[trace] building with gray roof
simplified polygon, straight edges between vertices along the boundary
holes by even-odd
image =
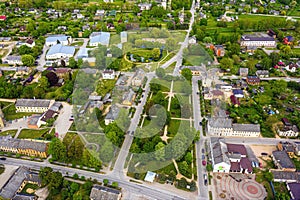
[[[284,171],[296,171],[295,165],[294,164],[288,155],[286,151],[273,151],[272,154],[272,158],[276,167]]]
[[[93,200],[120,200],[122,195],[121,191],[116,189],[111,188],[98,185],[94,185],[91,191],[90,195],[90,199]]]
[[[48,46],[52,46],[58,44],[58,43],[64,45],[68,45],[70,42],[71,38],[70,36],[62,35],[51,35],[47,37],[46,40],[45,44]]]
[[[227,157],[225,153],[227,152],[227,146],[222,139],[212,137],[210,141],[211,154],[212,158],[213,172],[224,172],[228,173],[230,170],[230,161],[228,157]]]
[[[88,56],[88,49],[86,48],[80,48],[77,54],[77,59],[88,58],[89,54]]]
[[[57,44],[52,46],[51,46],[49,50],[46,55],[46,59],[54,59],[69,58],[73,57],[75,52],[75,47],[73,46],[65,46],[61,44]]]
[[[26,112],[39,113],[43,113],[47,111],[54,101],[42,99],[17,99],[15,105],[17,112]]]
[[[295,182],[300,182],[300,172],[283,171],[281,170],[275,169],[277,170],[272,169],[274,170],[270,170],[273,175],[273,178],[274,182],[288,182],[286,183]]]
[[[108,32],[93,32],[90,36],[90,40],[89,45],[92,46],[98,46],[100,44],[106,46],[108,46],[110,41],[110,33]]]
[[[28,168],[21,166],[23,167],[19,167],[16,171],[5,184],[1,189],[0,192],[0,196],[6,199],[23,199],[22,196],[23,195],[18,195],[22,190],[27,183],[37,184],[40,185],[41,183],[40,178],[39,180],[38,174],[35,173],[30,171]],[[30,196],[29,200],[31,198]],[[27,199],[29,198],[24,198]]]
[[[232,123],[232,119],[224,117],[217,117],[213,118],[208,119],[208,126],[207,124],[208,129],[208,133],[212,135],[219,136],[241,137],[258,137],[260,134],[260,125],[256,124],[242,124]]]
[[[114,105],[113,104],[110,108],[110,109],[105,118],[105,125],[107,125],[113,122],[117,119],[118,115],[119,115],[120,109],[118,106]]]

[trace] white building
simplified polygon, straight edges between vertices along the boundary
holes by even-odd
[[[6,63],[10,65],[23,65],[22,61],[21,56],[7,56],[3,61],[3,63]]]
[[[71,38],[70,36],[62,35],[50,35],[52,36],[48,36],[46,39],[46,46],[51,46],[55,45],[59,43],[63,45],[67,45],[71,43]]]
[[[150,10],[152,6],[152,4],[150,3],[139,3],[138,6],[139,7],[141,11],[146,10]]]
[[[219,136],[236,137],[259,137],[260,133],[260,126],[257,124],[234,124],[232,123],[232,119],[227,118],[223,118],[219,117],[221,118],[212,118],[208,120],[207,129],[208,127],[208,134],[215,136]]]
[[[289,127],[285,127],[282,129],[278,129],[277,131],[279,136],[286,137],[297,137],[299,133],[299,131],[296,125],[293,125]]]
[[[213,172],[220,172],[229,173],[231,165],[229,159],[225,154],[227,151],[227,145],[223,142],[218,140],[220,139],[216,138],[211,138],[210,143],[212,163],[213,168]]]
[[[75,51],[75,47],[71,46],[64,46],[61,44],[57,44],[55,45],[50,47],[50,48],[46,55],[46,59],[55,59],[66,58],[70,58],[74,56]]]
[[[106,32],[93,32],[90,36],[90,40],[89,45],[92,46],[96,47],[100,44],[106,46],[110,45],[109,44],[110,38],[110,33]]]
[[[110,69],[106,70],[105,69],[102,73],[103,80],[104,79],[115,79],[115,71]]]
[[[240,46],[243,47],[276,47],[276,42],[274,38],[269,36],[265,36],[247,35],[243,35],[241,38],[240,42]]]
[[[39,113],[43,113],[47,111],[54,102],[55,101],[50,100],[38,99],[17,99],[15,104],[16,110],[16,112],[22,112]]]
[[[120,110],[116,105],[112,105],[110,108],[110,109],[105,118],[105,125],[108,125],[116,120],[119,114]]]

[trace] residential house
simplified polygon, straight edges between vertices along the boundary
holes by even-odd
[[[190,69],[191,71],[193,76],[199,76],[201,74],[201,70],[200,66],[180,66],[179,69],[180,74],[182,70],[186,68]]]
[[[240,40],[240,46],[243,47],[249,47],[253,46],[258,47],[276,47],[276,42],[274,38],[269,36],[265,36],[249,35],[243,35]]]
[[[296,72],[299,67],[300,66],[296,63],[290,63],[290,64],[285,66],[285,69],[288,71],[293,73]]]
[[[298,156],[300,156],[300,142],[293,142],[294,148],[294,153]]]
[[[281,170],[284,171],[290,171],[295,172],[296,170],[294,163],[291,160],[286,151],[273,151],[272,154],[272,158],[276,167]]]
[[[269,71],[267,70],[257,70],[256,72],[256,76],[260,78],[264,78],[269,77]]]
[[[233,95],[237,98],[243,98],[244,96],[243,90],[239,89],[233,89]]]
[[[115,189],[98,185],[94,185],[91,191],[90,195],[90,199],[93,200],[120,200],[122,196],[122,194],[120,190]]]
[[[10,55],[6,57],[3,61],[3,63],[6,63],[10,65],[23,65],[21,56],[10,56]]]
[[[38,123],[41,116],[42,115],[32,115],[34,116],[30,116],[27,120],[27,124],[28,128],[33,129],[38,129],[40,127],[39,123]]]
[[[110,45],[109,44],[110,38],[110,33],[108,32],[94,32],[89,36],[90,40],[89,44],[90,46],[94,46],[96,47],[100,44],[106,46]]]
[[[225,50],[223,46],[224,45],[215,45],[214,48],[215,55],[219,57],[223,57],[225,54]]]
[[[294,39],[292,36],[287,36],[283,38],[283,43],[286,45],[291,45],[293,43]]]
[[[17,99],[15,104],[16,110],[16,112],[24,112],[39,113],[43,113],[47,111],[54,102],[52,100],[36,99]]]
[[[68,79],[71,73],[72,73],[72,69],[70,68],[54,68],[54,71],[57,76],[62,79]]]
[[[32,38],[28,38],[25,42],[25,45],[31,48],[35,46],[35,42]]]
[[[36,185],[41,186],[41,181],[37,173],[33,172],[28,168],[21,166],[13,173],[9,175],[11,176],[1,189],[0,192],[0,196],[6,199],[36,199],[35,195],[23,195],[19,193],[23,190],[23,189],[27,183],[34,184],[38,184]]]
[[[102,75],[103,79],[112,79],[110,80],[115,79],[115,75],[116,75],[114,70],[108,69],[104,70],[103,69]]]
[[[282,142],[280,141],[277,145],[278,150],[287,152],[290,157],[293,157],[294,155],[294,145],[292,143],[288,142]]]
[[[231,104],[234,105],[236,107],[237,107],[241,104],[240,103],[236,96],[232,95],[230,96]]]
[[[216,88],[223,90],[227,92],[231,91],[232,89],[232,85],[228,84],[216,84]]]
[[[51,46],[49,50],[46,55],[46,59],[54,59],[69,58],[73,57],[75,53],[75,47],[73,46],[65,46],[61,44],[57,44],[52,46]]]
[[[287,188],[290,194],[291,198],[291,200],[300,200],[300,183],[287,183]]]
[[[62,35],[51,35],[46,38],[46,43],[45,41],[46,46],[52,46],[57,44],[66,45],[70,44],[71,42],[71,38],[70,36]]]
[[[193,37],[189,37],[188,43],[191,44],[197,44],[197,41],[195,36],[191,36]]]
[[[57,112],[54,111],[50,109],[43,114],[40,118],[39,117],[38,124],[39,128],[42,124],[43,125],[47,124],[47,121],[51,119],[55,119],[53,118],[58,115]]]
[[[6,21],[7,17],[4,15],[0,15],[0,21]]]
[[[239,75],[243,77],[247,77],[248,75],[249,69],[247,68],[239,68]]]
[[[209,118],[207,126],[208,130],[208,134],[216,136],[240,137],[258,137],[260,134],[260,126],[257,124],[241,124],[233,123],[231,119],[223,117],[217,117],[215,118]]]
[[[279,126],[277,130],[279,136],[293,137],[297,137],[299,133],[299,130],[297,126],[290,123],[288,119],[286,118],[282,118],[283,126]]]
[[[37,157],[46,158],[47,156],[47,143],[42,141],[27,140],[21,139],[15,139],[10,136],[4,136],[0,137],[0,151],[9,152],[17,154],[17,153],[20,154],[29,156],[33,156]]]
[[[139,7],[141,11],[146,10],[150,10],[152,6],[152,4],[150,3],[139,3],[138,6]]]
[[[273,170],[270,170],[273,175],[273,178],[274,182],[284,182],[289,183],[296,182],[300,182],[300,172],[283,171],[281,170],[275,169],[271,169]]]
[[[131,88],[129,91],[125,92],[122,98],[122,105],[131,106],[132,106],[132,104],[135,98],[135,93]]]
[[[105,125],[107,125],[115,121],[117,118],[119,114],[120,109],[115,105],[112,105],[110,108],[110,109],[105,118]]]
[[[144,70],[140,69],[136,70],[136,71],[131,81],[132,86],[136,86],[138,87],[142,86],[145,76],[145,74]]]
[[[213,97],[213,99],[223,99],[224,95],[224,93],[222,91],[218,90],[212,90],[211,93]]]
[[[260,78],[256,76],[247,76],[246,80],[247,84],[252,85],[259,85],[260,83]]]

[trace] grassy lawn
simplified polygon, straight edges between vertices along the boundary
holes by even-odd
[[[178,131],[181,121],[179,120],[171,120],[170,125],[168,127],[168,135],[166,136],[170,137],[174,137]]]
[[[173,62],[172,64],[165,69],[165,73],[173,73],[174,70],[176,65],[176,62]]]
[[[120,35],[118,34],[112,34],[110,38],[110,44],[117,44],[121,42]]]
[[[84,42],[82,41],[77,41],[73,43],[72,42],[71,46],[78,46],[78,47],[82,46]]]
[[[36,114],[34,113],[26,113],[28,112],[24,113],[20,112],[18,113],[17,114],[16,109],[14,105],[15,104],[11,104],[11,105],[2,110],[6,120],[9,120],[7,121],[12,120],[19,119],[25,116],[31,116],[32,114]]]
[[[98,94],[99,95],[103,97],[104,97],[106,93],[110,92],[114,88],[116,81],[117,80],[100,80],[97,86],[96,90]]]
[[[17,130],[15,129],[13,130],[9,130],[1,132],[0,131],[0,136],[4,136],[11,135],[13,138],[17,132]]]
[[[265,199],[269,200],[273,200],[274,199],[270,183],[266,181],[264,177],[262,172],[261,171],[257,173],[256,174],[256,181],[261,184],[265,187],[267,194],[267,198]]]
[[[33,192],[37,190],[37,189],[40,187],[36,184],[27,183],[21,192],[23,194],[31,194],[33,193],[28,193],[27,191],[28,189],[32,189],[33,191]]]
[[[44,137],[49,132],[50,128],[46,128],[44,129],[39,130],[27,129],[23,129],[20,133],[18,137],[20,139],[40,139]]]

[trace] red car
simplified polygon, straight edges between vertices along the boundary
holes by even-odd
[[[204,159],[202,162],[203,167],[204,166],[206,165],[206,161]]]

